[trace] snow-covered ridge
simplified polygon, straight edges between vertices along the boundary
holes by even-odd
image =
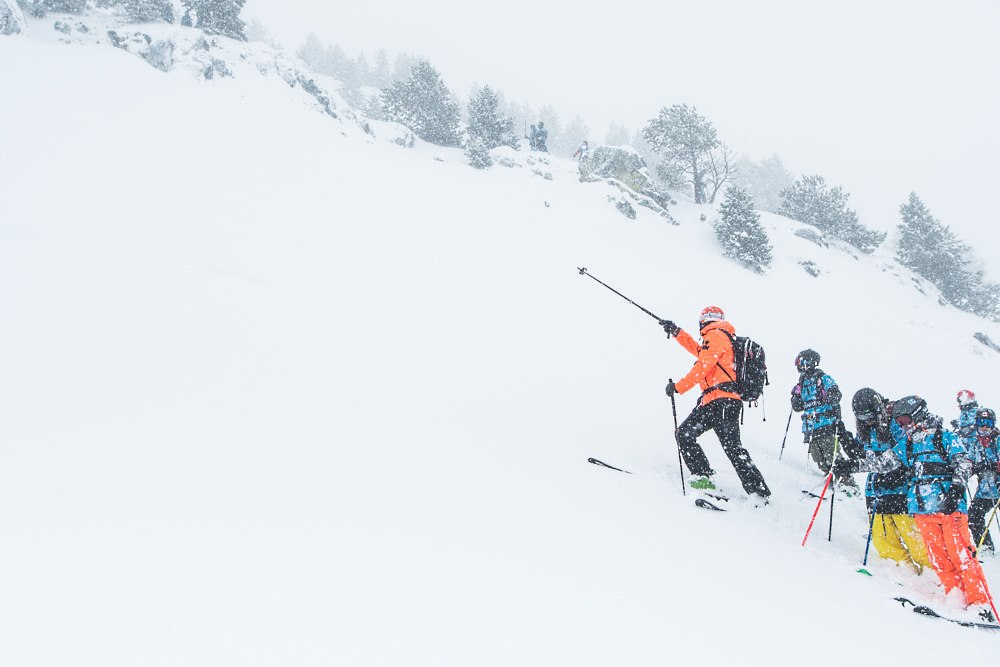
[[[295,54],[258,42],[245,42],[206,33],[199,29],[164,23],[134,24],[121,21],[114,12],[92,9],[79,15],[51,13],[44,18],[29,20],[32,38],[72,45],[101,45],[115,47],[142,59],[154,68],[163,72],[179,72],[206,80],[259,76],[270,77],[302,92],[317,109],[334,119],[356,124],[367,132],[371,131],[365,120],[354,112],[336,93],[337,82],[314,75]]]

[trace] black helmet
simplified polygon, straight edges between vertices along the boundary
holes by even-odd
[[[806,349],[799,353],[795,360],[795,365],[801,374],[802,373],[815,369],[820,362],[820,357],[819,353],[811,349]]]
[[[899,400],[893,403],[892,408],[892,418],[901,427],[907,428],[913,424],[920,422],[929,416],[926,401],[919,396],[913,395]]]
[[[852,399],[852,409],[858,422],[861,423],[872,423],[878,420],[879,417],[885,416],[885,406],[886,402],[883,396],[873,389],[865,387],[859,390],[855,393]]]
[[[996,424],[996,414],[992,409],[986,408],[981,408],[976,411],[975,423],[977,428],[988,428],[992,429]]]

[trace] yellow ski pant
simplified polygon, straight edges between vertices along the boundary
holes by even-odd
[[[872,541],[881,558],[893,560],[899,563],[913,563],[920,572],[925,567],[931,567],[924,542],[919,530],[916,526],[913,517],[905,514],[879,514],[875,515],[872,531]]]

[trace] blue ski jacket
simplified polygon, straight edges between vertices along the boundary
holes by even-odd
[[[901,465],[888,472],[870,472],[867,479],[865,494],[871,501],[868,507],[874,507],[874,511],[880,514],[909,514],[907,500],[910,481],[913,476],[913,469],[905,465]],[[875,457],[891,450],[896,446],[907,441],[901,430],[892,433],[887,427],[884,431],[873,426],[866,432],[859,432],[857,440],[863,444],[867,456],[870,451]]]
[[[972,438],[973,446],[968,450],[973,472],[978,477],[978,487],[975,494],[975,498],[986,498],[994,501],[1000,497],[1000,483],[998,483],[998,462],[1000,462],[1000,446],[997,441],[1000,437],[1000,431],[993,427],[989,432],[980,434],[978,431]]]
[[[838,423],[841,417],[840,403],[842,394],[834,379],[818,368],[800,375],[799,382],[792,390],[791,401],[792,410],[802,413],[802,432],[807,435],[820,429],[831,427]]]
[[[944,497],[954,483],[965,485],[971,472],[971,463],[959,437],[954,433],[944,429],[938,419],[933,419],[908,436],[906,440],[895,445],[892,449],[878,457],[879,462],[889,464],[888,471],[901,465],[910,467],[914,470],[908,486],[907,500],[908,513],[916,515],[941,514]],[[969,510],[964,495],[958,506],[958,511],[965,514]],[[892,464],[892,458],[897,462]]]

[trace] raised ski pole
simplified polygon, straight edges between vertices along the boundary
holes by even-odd
[[[793,414],[793,410],[791,408],[786,425],[786,428],[779,455],[779,460],[781,460],[786,443],[788,434],[789,432],[791,419]]]
[[[826,492],[829,487],[833,477],[833,464],[832,462],[830,470],[827,474],[825,482],[818,501],[801,544],[804,547],[813,526]],[[836,456],[839,444],[839,435],[835,435],[835,443],[833,455],[833,461],[836,462]],[[831,508],[831,533],[832,531],[832,506]],[[831,498],[831,505],[834,503]]]
[[[682,485],[682,495],[686,496],[686,485],[684,477],[683,462],[679,439],[679,430],[675,398],[672,394],[670,397],[674,424],[675,424],[675,429],[674,434],[677,447],[679,466]],[[667,381],[672,384],[673,382],[672,377]]]
[[[644,312],[645,313],[659,322],[663,319],[653,313],[635,302],[616,290],[605,283],[598,279],[588,272],[587,268],[577,267],[580,274],[591,278]]]

